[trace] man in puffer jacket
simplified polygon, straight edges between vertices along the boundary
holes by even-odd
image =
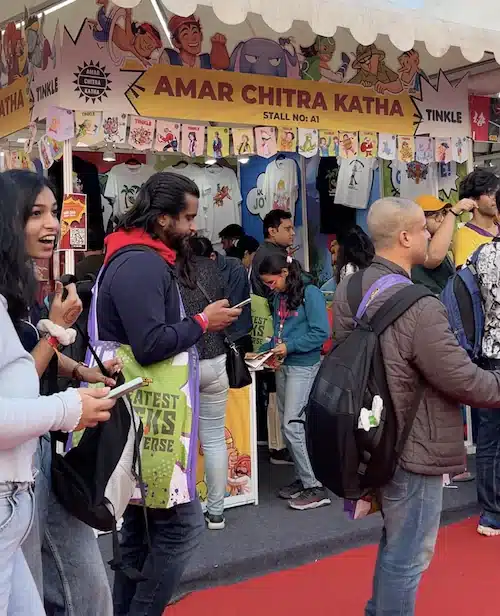
[[[439,527],[442,504],[442,474],[462,472],[464,465],[463,422],[459,402],[482,408],[500,407],[500,372],[483,370],[473,364],[450,330],[446,310],[438,298],[429,296],[420,300],[381,335],[381,343],[387,381],[398,420],[398,430],[402,430],[417,388],[424,388],[420,405],[393,479],[380,491],[379,498],[384,517],[384,529],[380,545],[372,597],[366,608],[366,616],[413,616],[418,585],[422,574],[431,562]],[[364,274],[362,284],[364,294],[377,279],[389,274],[403,275],[409,278],[412,267],[425,262],[429,237],[424,214],[419,206],[408,200],[388,198],[373,203],[368,216],[369,231],[376,249],[376,258]],[[347,295],[348,277],[338,287],[333,303],[335,344],[341,343],[355,326]],[[370,318],[387,299],[403,287],[397,284],[374,296],[366,315]]]

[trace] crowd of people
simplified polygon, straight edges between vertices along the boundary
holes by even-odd
[[[268,414],[274,412],[279,433],[269,438],[271,463],[294,465],[296,479],[278,492],[292,509],[300,511],[331,505],[331,495],[314,474],[301,415],[326,351],[343,343],[357,324],[348,292],[350,276],[361,271],[363,294],[384,276],[396,274],[428,288],[432,295],[422,298],[380,336],[386,376],[400,431],[418,390],[422,393],[415,419],[392,480],[377,493],[385,522],[367,616],[413,615],[419,579],[431,560],[441,517],[443,474],[459,475],[465,468],[463,404],[473,406],[477,427],[477,484],[481,514],[477,532],[487,536],[500,535],[500,418],[493,409],[500,407],[500,254],[498,234],[500,179],[492,172],[478,169],[462,180],[459,201],[451,206],[430,195],[412,201],[388,197],[373,203],[368,214],[368,234],[359,227],[348,228],[331,242],[333,277],[321,289],[293,256],[295,232],[291,213],[274,209],[264,218],[262,244],[234,224],[220,233],[224,256],[195,231],[200,189],[189,179],[165,172],[153,175],[141,189],[135,203],[106,239],[106,246],[87,255],[67,285],[57,281],[49,301],[38,303],[34,260],[52,257],[59,231],[56,198],[46,179],[29,171],[8,171],[0,177],[0,614],[91,616],[160,616],[175,593],[189,560],[198,547],[203,529],[223,530],[228,463],[224,420],[230,385],[225,363],[229,344],[234,344],[242,355],[255,350],[273,353],[275,370],[257,374],[258,404]],[[125,364],[117,348],[127,348],[138,366],[168,371],[183,354],[188,356],[189,382],[197,384],[188,399],[199,406],[197,433],[205,461],[207,504],[205,515],[193,490],[180,488],[144,507],[132,503],[125,511],[120,536],[121,566],[116,568],[111,591],[94,530],[61,505],[51,483],[51,462],[60,440],[68,447],[66,436],[109,421],[115,402],[107,397]],[[458,268],[471,265],[472,254],[484,309],[481,356],[474,364],[450,329],[447,312],[438,297]],[[96,340],[112,354],[99,370],[64,352],[76,341],[79,320],[86,309],[76,289],[81,280],[94,281]],[[251,307],[234,307],[252,295],[265,300],[273,333],[259,349],[253,349]],[[161,478],[165,473],[165,453],[159,448],[148,460],[149,477]],[[401,288],[396,285],[377,294],[367,309],[368,319]]]

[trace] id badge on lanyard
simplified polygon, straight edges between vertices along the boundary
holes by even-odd
[[[284,325],[289,313],[286,303],[286,298],[280,298],[280,302],[278,310],[278,316],[280,321],[278,331],[277,340],[277,344],[283,343],[282,337],[283,333]]]

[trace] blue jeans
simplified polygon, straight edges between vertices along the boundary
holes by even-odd
[[[201,534],[205,527],[201,507],[198,500],[168,509],[147,509],[148,527],[153,551],[148,550],[143,507],[131,504],[125,511],[120,543],[124,565],[141,571],[146,580],[138,583],[132,581],[120,571],[115,572],[113,595],[115,611],[115,616],[161,616],[179,585],[183,573],[190,558],[199,545]]]
[[[307,402],[315,378],[320,366],[319,362],[312,366],[293,366],[283,365],[276,372],[276,382],[277,404],[282,426],[283,436],[294,463],[297,479],[301,481],[305,488],[321,487],[321,483],[317,481],[310,462],[307,450],[304,424],[295,420],[300,420],[300,414]]]
[[[476,467],[478,500],[486,517],[494,523],[500,525],[500,409],[478,409],[479,425],[476,449]]]
[[[373,595],[366,608],[365,616],[414,616],[416,595],[421,576],[428,567],[432,558],[439,528],[442,505],[443,481],[442,476],[428,476],[413,474],[398,467],[392,481],[380,491],[380,501],[384,523],[378,554],[373,585]]]
[[[24,558],[21,547],[27,536],[33,521],[34,509],[34,498],[31,485],[27,483],[8,483],[0,483],[0,616],[14,616],[18,615],[45,616],[41,599],[32,576]]]
[[[210,514],[222,516],[224,508],[224,499],[227,485],[228,473],[228,454],[225,436],[225,423],[229,386],[226,368],[226,354],[207,360],[200,360],[200,398],[199,437],[204,456],[204,464],[207,488],[208,488],[207,509]]]
[[[51,450],[50,440],[43,436],[35,456],[35,465],[39,470],[35,480],[36,514],[32,530],[23,547],[23,551],[44,601],[47,616],[112,616],[113,610],[111,591],[101,553],[93,529],[71,515],[58,501],[51,489],[50,474]]]

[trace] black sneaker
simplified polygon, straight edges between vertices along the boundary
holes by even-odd
[[[209,530],[223,530],[225,527],[225,519],[223,515],[214,515],[207,512],[205,515],[205,519]]]
[[[323,506],[330,505],[331,501],[325,488],[321,487],[315,487],[317,488],[304,489],[299,495],[294,498],[290,499],[289,504],[290,507],[296,510],[306,510],[318,508]]]
[[[270,463],[274,465],[294,465],[293,461],[287,449],[281,450],[270,450]]]
[[[285,500],[289,500],[294,499],[300,495],[304,490],[304,486],[300,480],[296,480],[292,484],[281,489],[278,494],[279,497]]]

